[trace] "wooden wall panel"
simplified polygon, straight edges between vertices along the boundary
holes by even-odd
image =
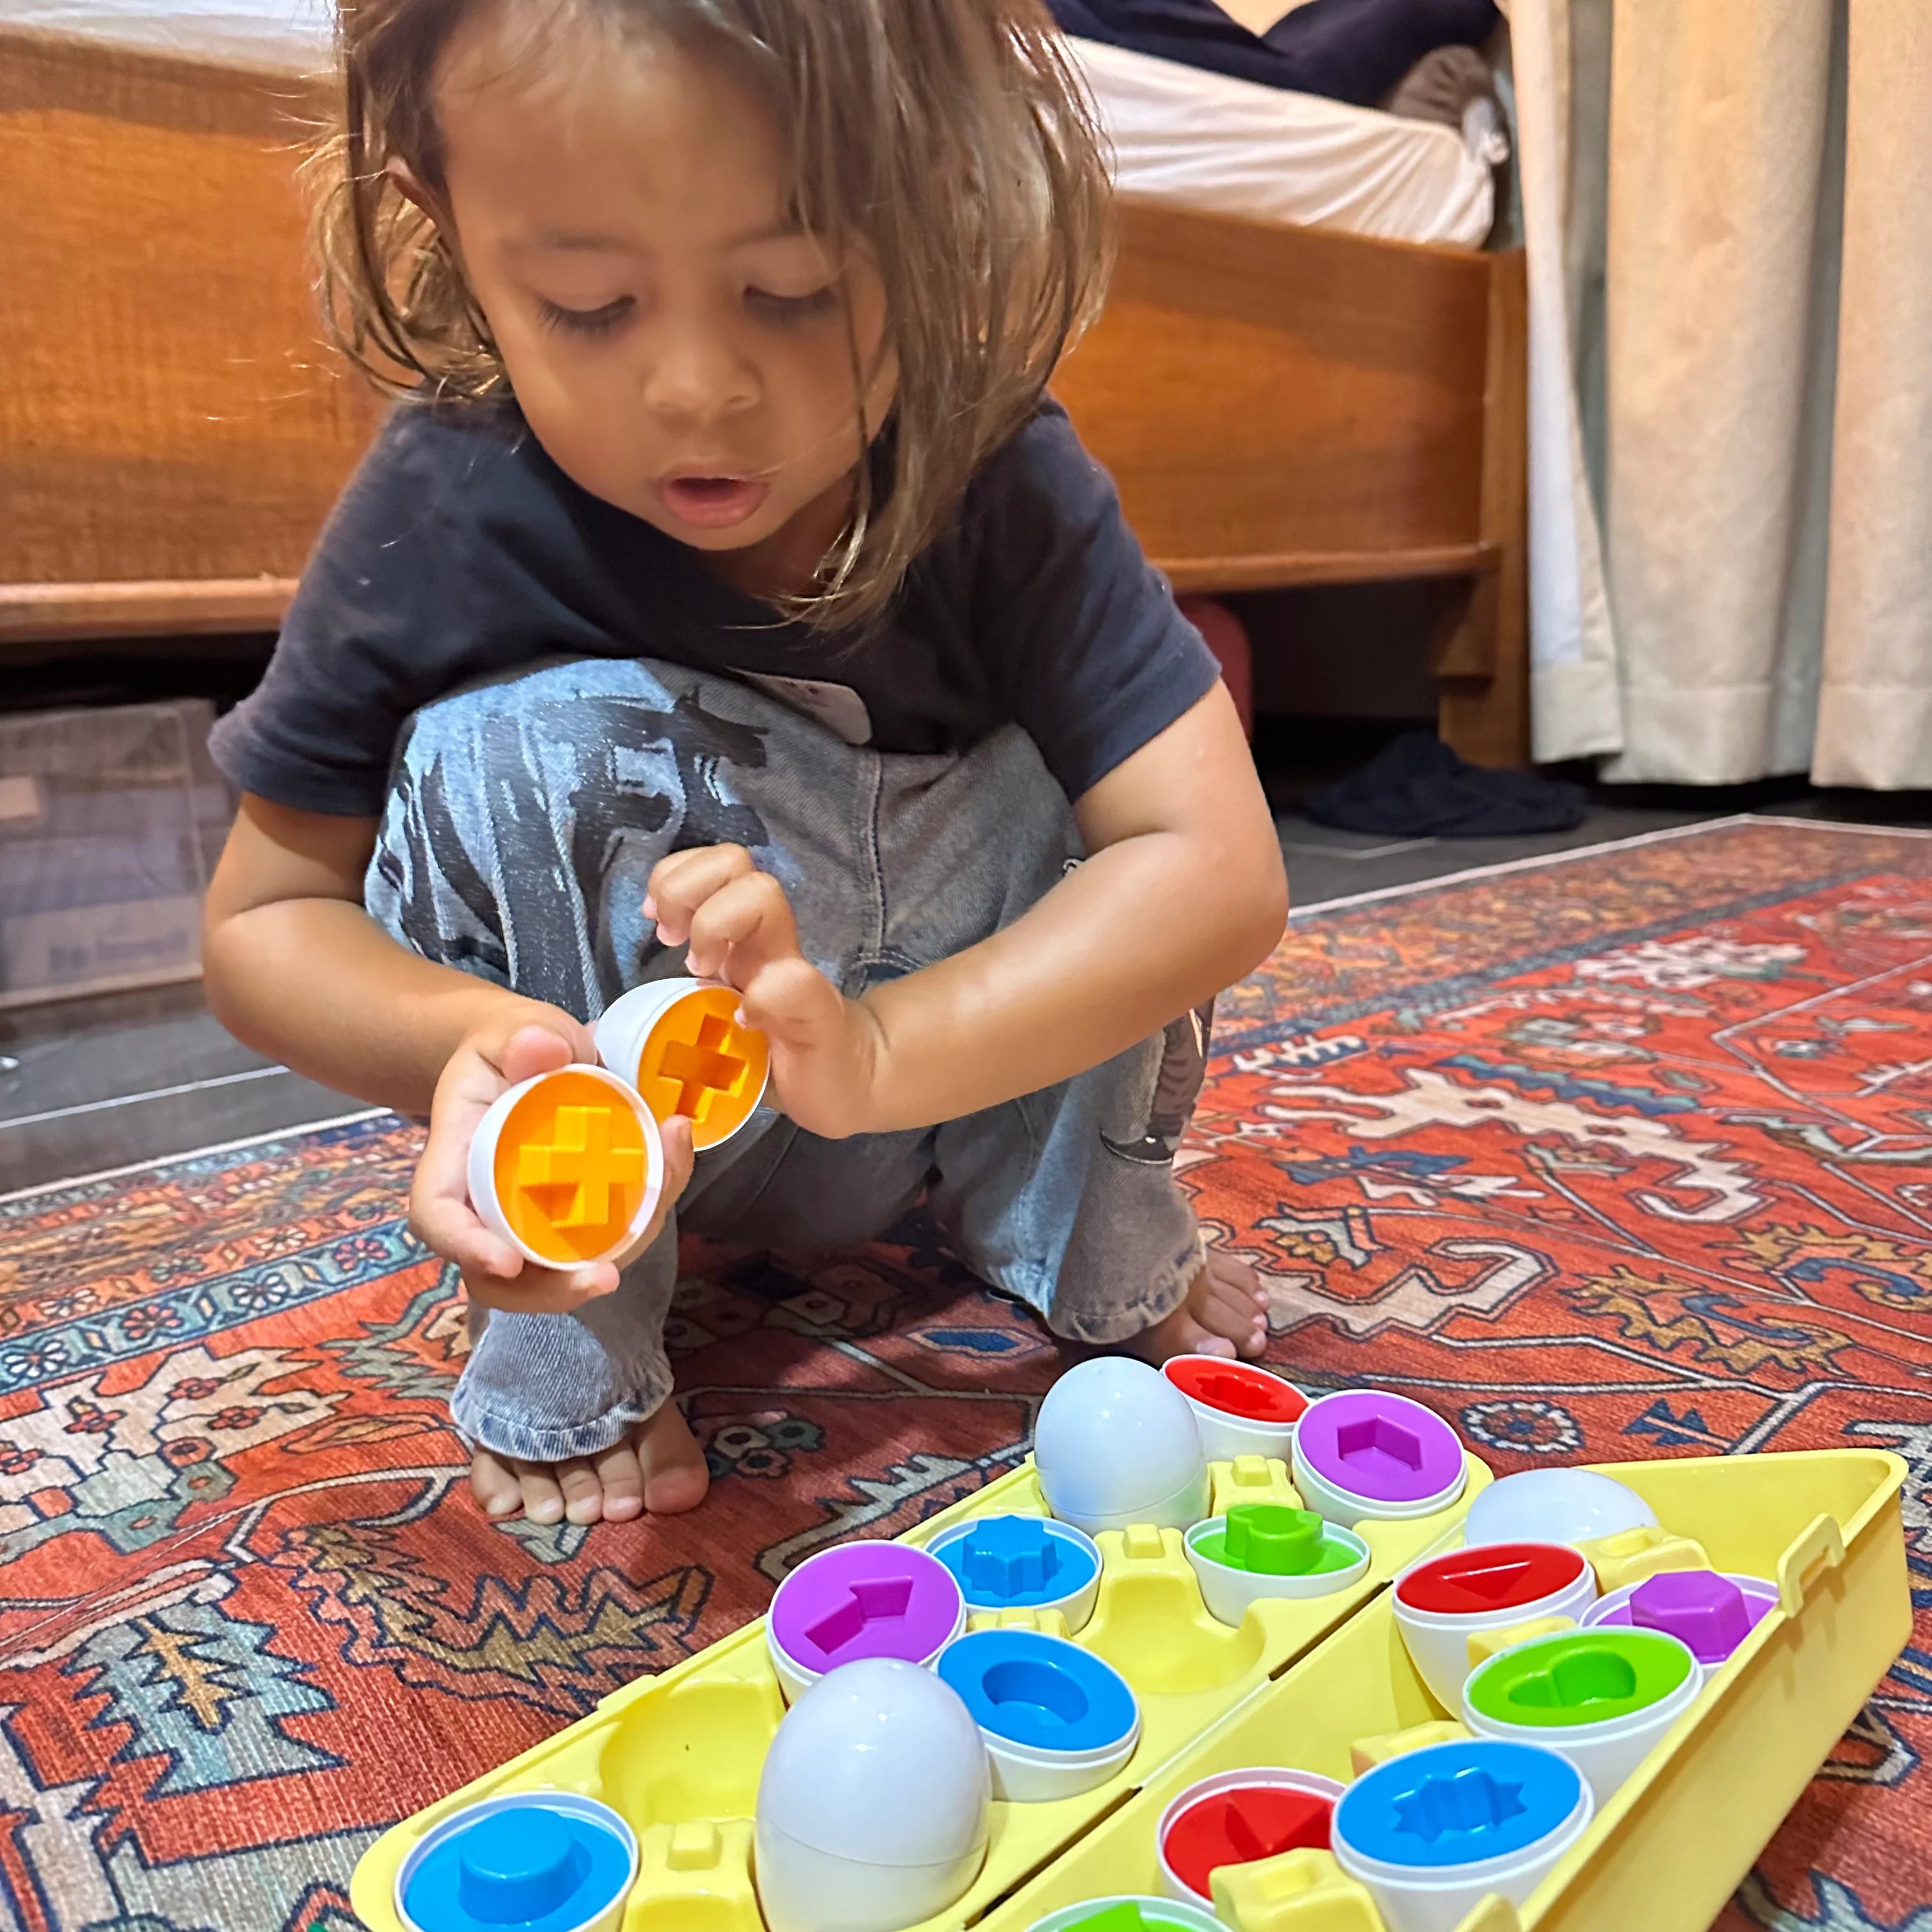
[[[1118,480],[1128,514],[1148,550],[1189,588],[1234,588],[1276,583],[1422,574],[1485,566],[1481,515],[1484,394],[1491,258],[1129,203],[1118,275],[1106,313],[1054,382],[1093,452]]]
[[[309,286],[294,170],[307,100],[285,80],[15,35],[0,40],[0,584],[224,580],[292,574],[369,431],[374,415],[363,390],[320,344]]]

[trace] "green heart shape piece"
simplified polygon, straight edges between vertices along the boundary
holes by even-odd
[[[1632,1715],[1669,1696],[1682,1686],[1696,1666],[1684,1646],[1650,1631],[1598,1628],[1534,1640],[1498,1654],[1470,1678],[1466,1692],[1473,1709],[1494,1721],[1546,1729],[1594,1724]]]

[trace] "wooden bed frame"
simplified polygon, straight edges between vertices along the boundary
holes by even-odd
[[[287,76],[0,28],[0,180],[7,181],[8,271],[0,277],[0,644],[273,629],[317,527],[376,419],[372,402],[316,340],[293,172],[304,119],[317,104]],[[1143,544],[1184,593],[1409,578],[1440,582],[1435,652],[1443,736],[1467,757],[1491,765],[1526,763],[1526,314],[1522,258],[1389,243],[1130,202],[1109,308],[1055,382],[1094,454],[1112,471]]]

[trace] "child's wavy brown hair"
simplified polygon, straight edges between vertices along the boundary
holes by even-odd
[[[1099,309],[1109,254],[1108,189],[1100,140],[1086,94],[1040,0],[340,0],[339,116],[312,161],[324,316],[338,346],[384,391],[418,399],[488,399],[508,394],[506,372],[447,236],[400,190],[389,165],[399,161],[437,199],[445,178],[434,93],[438,62],[458,28],[479,7],[512,6],[542,28],[584,23],[619,34],[665,34],[698,57],[722,58],[770,110],[790,156],[792,202],[804,227],[834,244],[858,237],[875,258],[887,301],[885,350],[896,359],[898,384],[888,433],[854,455],[859,481],[856,511],[810,594],[790,611],[822,629],[859,625],[883,610],[916,557],[940,530],[976,469],[1032,412],[1060,356]],[[855,423],[863,382],[854,347]]]

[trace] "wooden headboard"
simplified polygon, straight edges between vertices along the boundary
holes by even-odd
[[[287,77],[0,28],[0,176],[9,188],[0,311],[0,640],[274,628],[314,535],[376,419],[372,400],[320,344],[308,281],[295,163],[319,104]],[[1405,578],[1442,579],[1447,594],[1436,650],[1445,735],[1489,763],[1526,756],[1522,257],[1468,254],[1128,202],[1114,291],[1103,316],[1055,380],[1088,444],[1114,474],[1143,544],[1184,592]]]

